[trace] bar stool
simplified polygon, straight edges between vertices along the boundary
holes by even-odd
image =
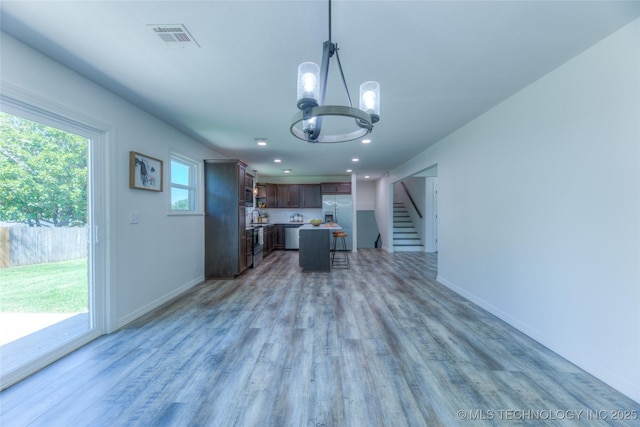
[[[332,253],[331,264],[333,268],[343,268],[347,269],[351,267],[350,266],[347,247],[346,242],[347,232],[341,230],[332,232],[334,237]],[[340,250],[342,253],[341,257],[340,254],[336,259],[336,254],[338,247],[338,242],[339,238],[341,241],[341,246]]]

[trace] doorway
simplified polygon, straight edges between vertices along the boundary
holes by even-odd
[[[0,208],[0,317],[3,327],[0,333],[0,381],[2,389],[7,387],[103,333],[104,303],[104,251],[96,237],[103,210],[99,199],[95,197],[95,190],[103,182],[99,173],[101,134],[94,129],[3,97],[0,116]]]
[[[424,180],[423,188],[424,192],[423,198],[424,204],[420,203],[424,210],[424,216],[421,220],[422,224],[424,248],[425,252],[433,253],[438,252],[438,165],[436,164],[413,175],[412,178]]]

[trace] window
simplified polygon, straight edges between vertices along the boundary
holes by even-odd
[[[185,157],[172,153],[171,158],[171,211],[178,212],[194,212],[197,208],[196,194],[198,180],[197,177],[197,163]]]

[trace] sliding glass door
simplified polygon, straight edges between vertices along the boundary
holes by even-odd
[[[96,185],[95,165],[99,133],[78,123],[20,105],[16,107],[3,103],[0,119],[0,324],[0,379],[4,388],[103,333],[103,281],[99,279],[101,256],[96,256],[99,243],[100,204],[94,196]]]

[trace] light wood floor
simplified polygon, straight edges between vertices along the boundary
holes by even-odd
[[[566,425],[638,425],[638,421],[619,422],[612,420],[612,410],[640,411],[639,405],[436,282],[436,256],[420,253],[389,253],[373,249],[351,254],[352,268],[328,273],[302,273],[297,266],[297,251],[274,252],[257,268],[235,280],[203,282],[176,301],[115,333],[97,340],[0,394],[3,426],[267,426],[339,426]],[[595,414],[608,416],[606,421],[594,422]]]

